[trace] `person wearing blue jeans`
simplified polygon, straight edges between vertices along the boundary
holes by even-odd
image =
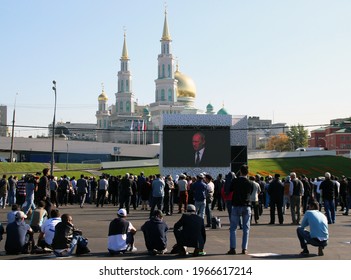
[[[335,197],[339,196],[338,195],[338,192],[336,184],[331,180],[331,175],[329,172],[325,172],[325,179],[320,185],[320,189],[322,193],[322,196],[325,210],[328,221],[328,224],[332,224],[335,223],[336,218],[335,213]]]
[[[303,250],[300,254],[303,255],[309,255],[309,251],[307,247],[307,243],[313,246],[318,247],[318,256],[324,256],[323,250],[327,245],[328,240],[329,236],[328,229],[328,223],[326,218],[324,214],[319,211],[319,203],[313,200],[309,202],[308,207],[300,226],[297,229],[297,235],[300,242],[300,245]],[[310,231],[308,231],[304,228],[308,227],[309,225]]]
[[[251,194],[254,188],[253,182],[248,179],[248,165],[243,165],[240,169],[240,175],[238,178],[234,178],[231,183],[230,190],[233,191],[232,202],[232,207],[230,223],[230,249],[226,254],[232,255],[236,255],[236,233],[237,227],[241,217],[242,219],[243,230],[242,243],[242,253],[247,255],[248,251],[249,233],[250,229],[251,209]]]

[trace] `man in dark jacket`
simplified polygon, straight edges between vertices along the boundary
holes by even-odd
[[[163,220],[163,216],[161,210],[154,210],[153,214],[150,220],[146,221],[142,226],[141,229],[144,235],[145,243],[149,254],[151,255],[164,254],[167,250],[167,233],[169,229],[167,225]]]
[[[196,209],[194,205],[188,204],[187,208],[187,212],[181,216],[180,220],[175,223],[174,228],[174,234],[177,242],[176,247],[179,248],[179,254],[183,256],[187,254],[186,250],[185,250],[184,246],[191,247],[195,247],[193,255],[195,256],[204,255],[207,253],[203,251],[206,240],[206,233],[204,224],[204,220],[200,216],[196,215]]]
[[[268,193],[270,197],[270,223],[268,224],[274,224],[275,222],[275,207],[277,207],[277,209],[279,224],[283,224],[284,219],[282,210],[283,206],[284,189],[284,185],[282,183],[280,179],[280,174],[275,174],[274,178],[269,185],[268,189]]]
[[[127,212],[128,215],[129,213],[130,205],[131,201],[131,197],[133,193],[132,186],[133,188],[133,183],[128,172],[122,179],[119,184],[119,191],[120,209],[125,208]]]
[[[77,247],[76,255],[77,254],[89,253],[91,251],[86,247],[87,243],[87,239],[82,237],[82,232],[74,227],[73,222],[72,216],[68,214],[63,214],[61,217],[61,221],[55,227],[55,232],[54,237],[52,243],[52,247],[56,256],[61,257],[72,255],[76,247]],[[81,244],[84,244],[84,249],[83,249]],[[79,252],[78,250],[79,247]]]
[[[331,179],[331,175],[328,171],[325,174],[325,179],[320,185],[320,189],[322,194],[323,202],[328,222],[328,224],[332,224],[335,223],[336,216],[335,211],[335,198],[338,194],[337,186],[336,185]]]
[[[239,224],[240,218],[242,218],[243,233],[242,240],[242,253],[247,254],[248,241],[249,237],[250,226],[251,212],[251,194],[254,188],[253,182],[248,179],[248,166],[243,164],[240,168],[240,176],[232,180],[230,188],[233,192],[232,201],[232,207],[230,223],[230,250],[226,253],[232,255],[236,254],[236,231]]]

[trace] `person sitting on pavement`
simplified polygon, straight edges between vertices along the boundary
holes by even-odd
[[[19,205],[17,204],[12,204],[11,209],[11,210],[12,211],[8,212],[7,217],[7,224],[14,222],[16,218],[16,214],[20,209]]]
[[[308,208],[302,220],[301,225],[297,229],[297,235],[300,242],[301,248],[304,250],[299,254],[304,255],[309,255],[309,251],[307,247],[307,244],[318,247],[318,256],[324,256],[323,250],[327,245],[328,240],[329,236],[328,229],[328,222],[326,217],[323,213],[319,211],[319,203],[313,200],[308,203]],[[309,226],[310,232],[304,229]]]
[[[39,201],[38,206],[32,213],[31,218],[30,225],[34,232],[39,232],[42,225],[48,217],[48,213],[47,212],[44,208],[46,204],[45,203],[43,200]]]
[[[43,224],[41,227],[41,230],[38,237],[38,246],[44,249],[46,248],[48,249],[52,249],[52,243],[55,233],[55,227],[61,220],[59,209],[52,209],[51,212],[51,218],[47,219]]]
[[[56,256],[59,257],[64,257],[72,255],[77,246],[76,254],[78,255],[83,254],[91,252],[90,251],[87,246],[87,239],[82,236],[82,231],[74,227],[72,216],[68,214],[63,214],[61,217],[61,221],[55,227],[55,233],[52,242],[52,247]]]
[[[5,248],[6,254],[10,255],[25,254],[31,253],[32,249],[34,246],[33,231],[31,227],[24,220],[28,217],[23,211],[18,211],[15,217],[15,221],[7,225],[6,232],[7,232],[7,236],[5,244]]]
[[[126,209],[122,208],[118,210],[117,215],[118,217],[112,220],[109,225],[108,238],[108,250],[111,255],[122,254],[128,251],[135,251],[138,249],[134,247],[134,237],[136,230],[132,224],[132,223],[126,220],[127,214]]]
[[[174,228],[174,233],[177,243],[173,249],[177,248],[175,251],[183,256],[187,254],[187,252],[184,246],[189,247],[195,247],[194,251],[193,256],[205,255],[204,246],[206,242],[206,233],[204,223],[204,219],[196,214],[196,207],[192,204],[188,204],[187,209],[187,213],[182,214],[181,218],[175,223]]]
[[[151,218],[142,225],[141,229],[144,235],[145,243],[149,254],[151,255],[164,254],[167,250],[167,233],[169,229],[167,225],[163,220],[163,213],[159,210],[154,210]]]

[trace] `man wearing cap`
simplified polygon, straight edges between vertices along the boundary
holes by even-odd
[[[169,229],[167,225],[163,220],[163,216],[162,211],[158,210],[154,210],[152,217],[141,226],[141,229],[144,235],[145,244],[150,255],[164,254],[167,250],[167,233]]]
[[[284,186],[280,179],[280,174],[275,174],[273,179],[269,185],[268,190],[267,190],[270,197],[270,223],[268,224],[274,224],[275,222],[275,209],[277,206],[277,209],[279,224],[283,224],[284,219],[282,210],[283,206],[284,190]]]
[[[205,255],[204,248],[206,241],[206,233],[203,218],[199,217],[196,213],[196,209],[194,205],[188,203],[187,209],[187,213],[185,213],[181,216],[180,220],[175,223],[174,228],[174,233],[177,244],[174,246],[179,249],[179,255],[186,255],[187,253],[184,246],[191,247],[195,247],[193,256]]]
[[[132,223],[126,220],[127,214],[126,209],[122,208],[118,210],[117,215],[118,217],[114,219],[110,222],[108,234],[108,250],[111,255],[119,254],[123,254],[127,251],[134,251],[138,250],[134,246],[134,237],[136,230],[132,224]]]
[[[27,216],[24,212],[18,211],[15,216],[16,217],[14,222],[8,224],[6,229],[7,235],[5,244],[5,248],[6,254],[12,255],[16,254],[29,253],[31,250],[30,245],[31,243],[34,247],[33,231],[29,225],[24,222]]]

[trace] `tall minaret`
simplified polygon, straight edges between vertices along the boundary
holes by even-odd
[[[172,42],[168,27],[167,16],[167,12],[165,9],[165,16],[164,21],[163,32],[161,40],[161,54],[158,55],[158,77],[155,81],[156,87],[155,98],[155,102],[162,102],[173,103],[177,101],[177,81],[174,77],[174,73],[175,61],[171,52],[171,42]]]
[[[132,92],[132,78],[131,74],[129,70],[129,59],[126,40],[126,32],[124,32],[124,41],[123,46],[122,55],[120,59],[121,63],[121,69],[117,75],[118,79],[118,83],[117,87],[118,89],[116,95],[116,113],[119,115],[132,115],[135,111],[135,105],[134,107],[135,100],[134,95]]]
[[[102,91],[100,95],[98,97],[98,110],[96,111],[97,125],[98,130],[97,135],[97,140],[100,142],[107,141],[106,136],[107,135],[104,129],[108,129],[110,124],[109,125],[110,110],[109,112],[107,101],[108,103],[108,98],[104,91],[104,86],[102,82],[101,87],[102,85]]]

